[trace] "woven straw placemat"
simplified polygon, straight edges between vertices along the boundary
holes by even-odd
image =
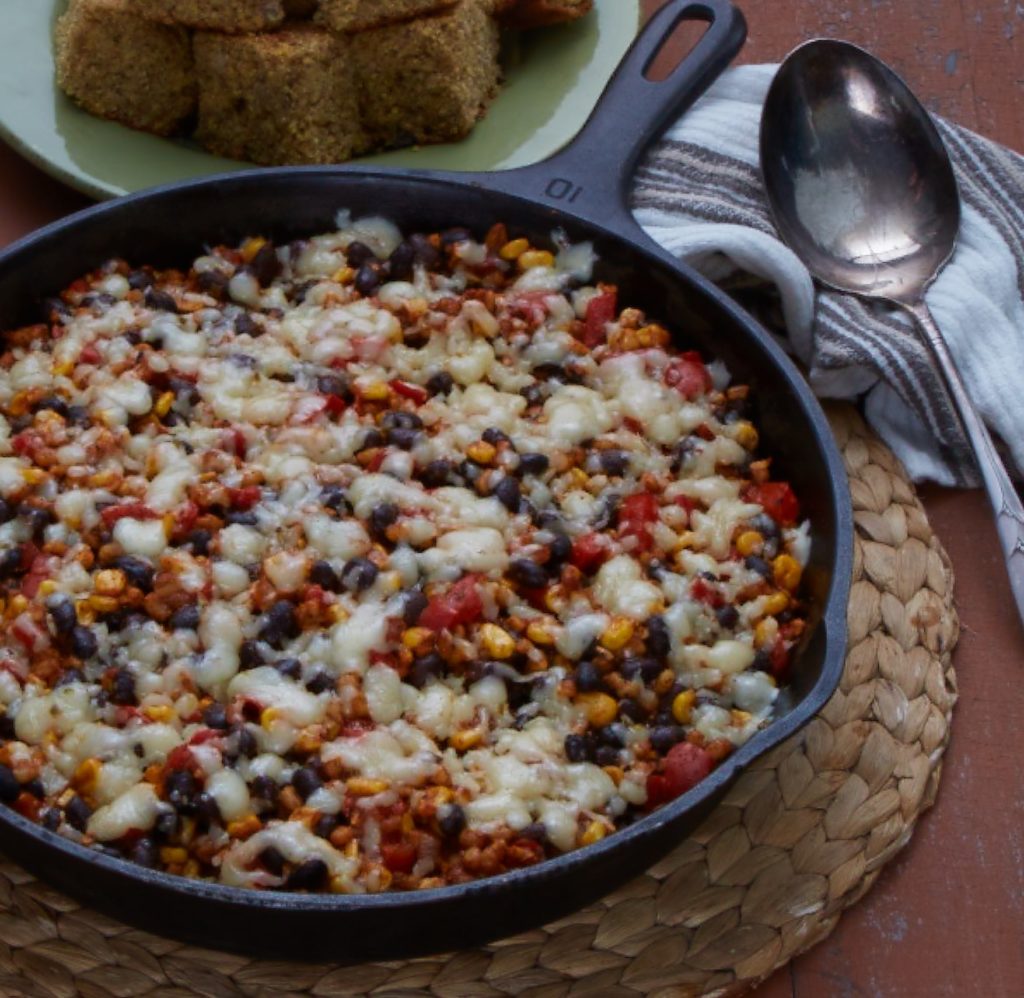
[[[882,867],[908,842],[918,817],[935,799],[956,691],[949,657],[958,635],[950,566],[900,465],[848,406],[829,411],[850,477],[858,536],[849,617],[849,651],[840,689],[810,725],[748,770],[699,830],[656,866],[604,900],[555,924],[475,950],[422,959],[347,967],[275,963],[198,949],[135,930],[82,907],[0,857],[0,994],[7,996],[211,996],[309,994],[320,996],[521,996],[525,998],[734,995],[830,934],[841,913],[871,886]]]

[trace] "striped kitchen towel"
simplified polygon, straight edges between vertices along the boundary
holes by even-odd
[[[885,303],[872,303],[816,286],[800,261],[779,241],[765,200],[758,163],[758,132],[762,104],[776,67],[764,65],[730,69],[668,133],[645,160],[635,180],[634,207],[637,219],[654,239],[716,281],[734,281],[740,271],[775,285],[785,323],[786,345],[808,369],[811,383],[818,396],[862,400],[867,419],[900,458],[914,479],[962,485],[979,483],[969,452],[946,392],[921,338],[903,312]],[[956,254],[928,292],[928,303],[948,342],[970,393],[990,428],[1003,439],[1020,476],[1024,476],[1024,158],[969,131],[940,120],[939,126],[953,160],[963,198],[962,229]]]

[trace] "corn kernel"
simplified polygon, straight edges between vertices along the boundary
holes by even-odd
[[[625,775],[625,773],[621,766],[614,765],[608,765],[601,768],[612,779],[613,783],[617,786],[621,783]]]
[[[607,830],[603,822],[595,820],[588,825],[581,838],[581,845],[589,845],[601,840],[606,836]]]
[[[734,432],[734,438],[745,450],[752,451],[757,447],[759,440],[759,436],[757,431],[753,424],[745,420],[737,423]]]
[[[775,558],[772,564],[773,572],[773,577],[777,585],[792,592],[797,588],[800,582],[802,571],[800,564],[791,556],[787,554],[782,554]]]
[[[554,255],[548,251],[542,250],[526,250],[517,259],[518,268],[523,271],[538,267],[554,267]]]
[[[11,597],[9,607],[12,612],[16,614],[24,612],[28,607],[28,600],[24,595],[19,593]]]
[[[228,823],[226,830],[231,838],[245,840],[257,832],[262,828],[262,823],[258,817],[254,814],[250,814],[242,818]]]
[[[92,595],[87,598],[88,606],[96,613],[103,614],[107,614],[115,612],[119,609],[120,605],[117,599],[113,597],[101,595]]]
[[[695,548],[698,544],[698,536],[692,531],[687,530],[682,532],[679,536],[673,548],[673,553],[678,553],[682,551]]]
[[[694,690],[683,690],[673,699],[672,706],[672,714],[678,724],[688,724],[691,719],[692,709],[696,699],[696,694]]]
[[[47,480],[48,474],[40,468],[32,467],[21,469],[22,478],[30,485],[37,485],[41,484]]]
[[[509,658],[515,652],[515,641],[506,631],[494,624],[486,623],[480,627],[480,638],[485,650],[492,658],[501,659]]]
[[[753,716],[749,712],[735,708],[730,711],[730,718],[732,726],[742,727],[749,723]]]
[[[91,624],[95,621],[95,612],[89,604],[88,600],[83,599],[75,603],[75,607],[76,617],[79,624],[87,626]]]
[[[427,792],[427,796],[436,808],[450,802],[454,799],[454,792],[450,787],[442,786],[433,786]]]
[[[251,237],[246,240],[241,249],[241,253],[242,257],[245,262],[250,262],[266,244],[266,239],[262,237]]]
[[[526,633],[528,639],[536,645],[546,646],[550,646],[554,644],[554,636],[548,626],[543,622],[535,620],[529,623]]]
[[[576,490],[585,491],[590,481],[589,475],[581,468],[577,467],[573,467],[569,472],[569,488]]]
[[[413,627],[404,631],[402,637],[402,644],[407,648],[413,651],[424,650],[432,646],[435,636],[434,632],[427,628],[419,627]]]
[[[175,393],[171,391],[166,391],[158,399],[154,407],[154,411],[157,416],[163,417],[169,412],[175,400]]]
[[[97,573],[94,579],[94,589],[97,595],[114,597],[123,593],[127,586],[127,577],[121,569],[106,569]]]
[[[639,346],[646,348],[662,346],[666,345],[669,341],[669,334],[665,328],[657,324],[649,324],[642,327],[636,331],[636,339]]]
[[[752,530],[748,530],[741,533],[736,539],[736,547],[739,554],[744,557],[751,555],[759,554],[763,550],[764,538],[758,531]]]
[[[780,591],[772,594],[766,597],[762,608],[764,615],[770,616],[774,616],[785,610],[789,604],[789,597],[786,592]]]
[[[166,846],[160,848],[160,858],[163,865],[184,865],[188,860],[188,851],[182,847]]]
[[[755,625],[754,634],[754,644],[755,648],[762,648],[773,644],[778,634],[778,623],[775,617],[765,617]]]
[[[361,777],[352,777],[347,781],[346,786],[347,791],[356,796],[373,796],[387,790],[389,785],[387,781],[383,780],[378,780]]]
[[[356,272],[353,268],[346,266],[336,271],[331,277],[331,281],[344,285],[350,284],[354,280]]]
[[[344,855],[349,859],[356,859],[359,855],[360,848],[358,839],[353,838],[344,849]]]
[[[449,746],[459,752],[464,752],[476,747],[483,743],[484,737],[483,731],[479,728],[473,728],[469,729],[462,729],[455,732],[449,737]]]
[[[273,707],[268,707],[263,710],[260,715],[260,725],[265,730],[269,730],[275,721],[281,717],[281,711]]]
[[[336,603],[328,606],[327,611],[328,620],[332,623],[341,623],[348,619],[349,614],[341,604]]]
[[[170,723],[177,717],[174,708],[165,704],[156,704],[148,706],[143,709],[143,714],[152,721],[160,723]]]
[[[97,782],[102,764],[98,758],[92,757],[83,760],[76,769],[71,780],[72,785],[81,793],[88,794],[92,792]]]
[[[385,401],[389,398],[390,392],[389,386],[384,382],[373,382],[360,389],[360,394],[362,398],[368,401]]]
[[[610,651],[615,652],[620,651],[631,639],[634,633],[634,625],[632,621],[623,617],[615,617],[599,638],[600,644]]]
[[[582,707],[589,723],[592,727],[602,728],[613,722],[617,714],[618,706],[614,698],[607,694],[599,692],[581,694],[577,699],[577,704]]]
[[[525,252],[530,248],[529,240],[523,238],[518,238],[508,242],[500,249],[499,254],[502,259],[509,261],[516,260]]]
[[[44,598],[54,593],[57,588],[57,584],[52,580],[45,580],[39,585],[38,592],[39,596]]]
[[[54,365],[52,371],[53,375],[57,377],[65,377],[69,376],[73,373],[75,366],[74,360],[65,360]]]
[[[482,440],[478,440],[468,447],[466,453],[468,458],[478,464],[484,465],[488,465],[492,463],[496,456],[496,449],[493,445]]]

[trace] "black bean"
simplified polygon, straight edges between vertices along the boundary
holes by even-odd
[[[361,267],[365,263],[369,261],[374,261],[377,259],[373,250],[366,244],[358,240],[354,240],[348,244],[345,250],[346,258],[348,265],[353,268]]]
[[[441,243],[446,246],[458,243],[472,240],[472,234],[469,229],[462,227],[452,227],[441,232]]]
[[[596,692],[604,689],[604,680],[601,672],[592,661],[584,660],[577,665],[574,674],[575,685],[580,692]]]
[[[275,876],[280,876],[284,871],[286,863],[285,857],[274,846],[269,846],[260,852],[258,859],[263,866],[265,870]]]
[[[619,716],[637,722],[644,720],[647,714],[643,707],[637,701],[630,698],[625,698],[620,701],[618,706]]]
[[[295,605],[290,600],[279,600],[265,613],[258,637],[275,648],[280,648],[286,640],[296,638],[300,632],[300,627],[295,612]]]
[[[371,535],[376,539],[382,541],[387,540],[385,531],[399,519],[399,508],[393,503],[384,502],[379,504],[373,508],[370,514],[368,524]]]
[[[772,673],[773,671],[770,653],[763,649],[759,649],[755,654],[752,664],[752,668],[757,671]]]
[[[272,243],[268,241],[263,244],[249,263],[248,268],[261,286],[268,286],[280,275],[282,267],[275,248]]]
[[[306,689],[313,694],[318,694],[336,689],[336,682],[334,677],[331,673],[321,670],[315,673],[305,684]]]
[[[155,868],[158,863],[159,856],[156,844],[151,837],[146,836],[139,839],[131,849],[129,859],[138,865],[148,868]]]
[[[6,711],[0,711],[0,738],[7,740],[12,740],[16,738],[16,732],[14,719],[7,714]]]
[[[0,801],[7,804],[13,803],[20,794],[20,786],[11,769],[7,765],[0,764]]]
[[[617,493],[607,493],[600,503],[598,511],[592,519],[591,524],[595,530],[603,530],[617,523],[618,509],[622,498]]]
[[[444,806],[439,813],[439,827],[442,833],[446,838],[453,839],[460,835],[465,828],[467,823],[466,815],[462,806],[456,803],[451,803]]]
[[[310,567],[309,578],[311,583],[331,592],[340,592],[342,588],[342,582],[337,573],[327,561],[318,560]]]
[[[338,373],[327,374],[316,378],[316,389],[319,393],[340,398],[349,404],[353,401],[355,396],[351,384],[351,379],[346,375]]]
[[[392,280],[408,281],[413,275],[413,270],[416,259],[416,250],[409,242],[405,241],[397,246],[388,259],[389,274]]]
[[[36,403],[32,408],[37,412],[47,410],[52,411],[64,417],[68,414],[68,404],[60,397],[51,395],[43,398]]]
[[[622,675],[629,679],[639,678],[644,683],[653,682],[664,668],[663,663],[657,659],[649,657],[633,656],[627,656],[622,663],[621,668]]]
[[[520,455],[518,470],[520,474],[537,476],[543,474],[548,468],[550,464],[550,460],[546,454],[535,452],[530,452]]]
[[[66,820],[72,827],[81,832],[85,831],[93,809],[80,797],[76,795],[70,799],[64,808]]]
[[[381,420],[382,427],[387,430],[391,430],[396,428],[411,429],[421,429],[423,426],[423,421],[417,414],[401,410],[390,410],[384,414]]]
[[[70,598],[64,595],[54,595],[45,602],[56,632],[60,636],[69,636],[77,623],[77,618],[73,603]]]
[[[408,682],[416,688],[423,688],[431,678],[435,678],[442,674],[445,663],[442,657],[436,652],[431,652],[414,660],[408,675]]]
[[[441,260],[440,250],[424,235],[418,233],[410,236],[408,240],[414,251],[416,259],[428,270],[436,268]]]
[[[95,635],[87,626],[77,625],[71,630],[71,644],[74,654],[79,658],[84,660],[92,657],[98,652],[98,641]]]
[[[347,507],[347,501],[345,491],[340,485],[328,485],[323,488],[319,497],[319,501],[327,508],[340,512],[343,508]]]
[[[236,755],[251,757],[257,753],[258,748],[258,744],[256,739],[252,732],[245,725],[239,725],[232,730],[229,740],[233,744]]]
[[[403,603],[403,622],[409,627],[414,626],[425,609],[429,601],[423,592],[418,589],[413,589],[408,592]]]
[[[648,618],[646,624],[647,634],[645,644],[648,654],[658,659],[663,659],[670,653],[671,643],[669,631],[663,617],[656,615]]]
[[[595,756],[595,763],[599,766],[611,766],[618,765],[620,758],[620,751],[614,747],[608,746],[600,746],[596,749]]]
[[[672,747],[683,739],[685,733],[683,728],[674,724],[656,726],[650,730],[650,740],[652,748],[660,754],[666,754]]]
[[[744,563],[746,568],[756,572],[766,578],[771,578],[773,574],[771,566],[763,559],[754,555],[746,556]]]
[[[493,494],[509,511],[514,513],[518,512],[521,498],[521,490],[519,482],[513,476],[504,476],[493,490]]]
[[[734,606],[726,604],[715,609],[715,616],[720,626],[724,629],[731,629],[735,627],[739,620],[739,614],[737,610]]]
[[[540,405],[549,393],[547,388],[543,385],[539,383],[531,383],[520,390],[520,394],[525,398],[529,407]]]
[[[556,534],[552,541],[548,546],[549,558],[548,564],[554,568],[568,559],[572,550],[572,543],[568,536],[564,534]]]
[[[358,292],[364,296],[370,297],[378,290],[382,282],[383,274],[383,269],[379,261],[371,261],[362,265],[357,272],[354,283]]]
[[[124,706],[132,705],[136,702],[135,683],[135,677],[126,668],[121,668],[114,674],[111,696],[111,702]]]
[[[24,784],[22,789],[38,799],[45,797],[45,789],[40,779],[36,778]]]
[[[195,809],[198,816],[210,824],[223,821],[215,796],[202,791],[195,799]]]
[[[548,584],[548,575],[546,570],[543,566],[528,558],[518,558],[511,561],[507,571],[508,576],[514,583],[529,588],[542,588]]]
[[[193,555],[204,556],[209,554],[209,546],[212,540],[212,535],[210,531],[205,529],[196,529],[189,534],[186,540],[186,545],[192,548]]]
[[[379,569],[373,562],[366,558],[357,557],[348,561],[344,566],[341,573],[341,581],[345,588],[352,592],[361,592],[371,587],[378,577]]]
[[[671,469],[675,472],[682,470],[704,449],[704,443],[700,438],[693,435],[689,435],[675,445],[672,452]]]
[[[57,831],[62,820],[60,809],[55,807],[48,807],[41,810],[38,820],[43,827],[50,831]]]
[[[203,723],[209,728],[215,730],[227,730],[229,726],[225,705],[215,702],[206,708],[203,714]]]
[[[180,810],[183,806],[190,807],[197,788],[195,778],[186,770],[175,770],[167,776],[165,782],[165,790],[168,801]]]
[[[314,834],[327,840],[339,824],[338,816],[326,814],[320,817],[315,823],[313,828]]]
[[[328,876],[328,868],[325,862],[319,859],[310,859],[295,867],[289,875],[285,883],[285,889],[294,890],[316,890],[323,886]]]
[[[628,740],[629,733],[626,725],[616,721],[602,728],[598,733],[598,740],[600,744],[608,745],[617,748],[621,748],[625,746]]]
[[[380,447],[385,444],[385,437],[379,430],[372,428],[367,431],[362,440],[360,445],[359,450],[366,450]]]
[[[75,683],[85,681],[85,677],[81,669],[73,668],[65,668],[60,676],[54,685],[55,689]]]
[[[570,762],[583,762],[587,760],[588,756],[588,741],[583,735],[577,734],[570,734],[565,737],[564,746],[565,752],[567,757]]]
[[[158,834],[164,837],[169,838],[175,835],[179,829],[180,821],[176,812],[172,811],[163,811],[157,818],[154,827],[154,831]]]
[[[15,515],[14,511],[10,504],[4,499],[0,498],[0,524],[9,522]]]
[[[321,788],[323,784],[315,769],[309,766],[304,766],[296,769],[292,776],[291,782],[295,789],[304,800]]]
[[[149,591],[152,587],[154,576],[154,568],[146,562],[138,558],[130,556],[120,556],[114,560],[113,565],[124,573],[130,584],[144,591]]]
[[[439,459],[430,462],[420,474],[420,480],[426,488],[437,488],[447,485],[453,466],[451,462],[443,459]]]
[[[233,510],[226,513],[225,518],[225,523],[229,525],[236,524],[246,526],[257,526],[259,521],[257,515],[251,511],[243,511]]]
[[[250,786],[251,795],[255,798],[273,803],[277,799],[279,792],[278,786],[274,780],[267,776],[263,775],[259,775],[252,780]]]
[[[150,287],[145,290],[144,300],[147,307],[154,310],[163,311],[174,313],[178,313],[178,306],[173,296],[166,292],[157,289],[153,287]]]
[[[39,537],[51,521],[50,513],[38,507],[26,504],[22,504],[17,511],[20,518],[25,522],[33,537]]]
[[[296,679],[300,678],[302,669],[301,662],[295,658],[286,658],[278,660],[274,664],[274,668],[278,673],[287,678]]]
[[[446,371],[441,371],[432,375],[426,383],[426,389],[431,396],[446,395],[451,392],[454,386],[454,378]]]
[[[201,619],[200,609],[198,604],[189,604],[178,609],[172,614],[167,625],[173,630],[196,630],[199,626]]]
[[[614,477],[620,477],[624,475],[630,466],[630,454],[626,451],[615,449],[601,451],[600,458],[600,465],[605,474]]]
[[[135,270],[130,273],[127,279],[129,286],[132,290],[144,290],[152,285],[154,280],[151,274],[144,270]]]
[[[196,278],[196,283],[200,290],[217,299],[222,300],[226,297],[230,277],[219,270],[207,270],[199,273]]]
[[[482,439],[489,444],[496,446],[501,443],[512,443],[507,434],[494,426],[485,430],[482,435]]]
[[[256,370],[258,366],[258,362],[256,358],[248,354],[237,352],[233,352],[226,359],[236,367],[243,370]]]
[[[387,438],[389,444],[402,450],[408,451],[415,447],[420,435],[419,431],[400,427],[396,427],[388,432]]]

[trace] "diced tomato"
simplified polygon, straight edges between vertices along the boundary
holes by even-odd
[[[714,761],[711,756],[705,749],[684,741],[672,746],[665,759],[665,776],[671,796],[676,797],[690,789],[706,777],[714,767]]]
[[[340,731],[340,736],[347,738],[358,738],[363,736],[375,728],[375,723],[370,719],[355,719],[347,721]]]
[[[111,527],[119,520],[125,518],[140,520],[151,520],[160,518],[161,514],[142,503],[137,502],[112,505],[103,509],[100,514],[105,526]]]
[[[215,729],[207,728],[203,728],[192,735],[189,741],[188,745],[199,745],[223,739],[223,733]]]
[[[372,473],[377,472],[383,463],[387,455],[385,448],[378,448],[377,451],[367,464],[366,467],[367,472]]]
[[[553,292],[547,290],[536,290],[515,293],[514,297],[510,297],[507,301],[507,308],[513,317],[520,318],[535,326],[543,322],[548,313],[547,300]]]
[[[777,678],[782,677],[788,669],[790,661],[791,650],[783,640],[779,639],[775,643],[772,648],[770,654],[770,661],[772,674]]]
[[[535,839],[523,836],[514,840],[508,845],[507,860],[511,867],[523,867],[533,865],[544,859],[544,847]]]
[[[228,488],[228,493],[233,507],[239,510],[245,511],[251,509],[260,499],[262,494],[261,489],[256,485],[237,488]]]
[[[15,453],[20,456],[30,456],[45,445],[39,433],[34,430],[29,429],[21,432],[14,436],[11,440],[11,446]]]
[[[450,629],[460,624],[469,623],[479,618],[483,612],[483,605],[478,586],[481,577],[475,575],[468,575],[451,587],[446,593],[432,598],[418,620],[419,626],[435,631]]]
[[[325,404],[325,411],[331,415],[340,415],[346,410],[346,402],[340,397],[336,395],[327,395],[324,400]]]
[[[712,380],[699,354],[695,351],[687,351],[671,362],[666,368],[664,374],[665,383],[680,393],[684,398],[691,400],[708,391],[712,386]]]
[[[28,572],[22,582],[21,591],[29,600],[37,595],[40,585],[52,575],[59,561],[55,556],[36,554],[32,559]],[[35,545],[24,545],[27,547]]]
[[[606,326],[615,319],[617,308],[617,293],[614,289],[594,296],[588,303],[585,315],[584,344],[592,348],[606,341]]]
[[[190,500],[187,500],[175,514],[175,535],[185,536],[191,531],[199,515],[199,509],[198,505]]]
[[[102,358],[95,346],[89,344],[81,350],[79,357],[79,361],[84,364],[88,364],[95,365],[100,363]]]
[[[684,495],[678,495],[673,501],[674,505],[678,506],[686,510],[687,514],[692,513],[697,506],[696,502],[690,498]]]
[[[397,379],[389,381],[390,388],[397,394],[413,401],[419,406],[428,400],[429,395],[425,389],[417,385]]]
[[[646,492],[627,496],[622,502],[619,509],[619,535],[624,538],[635,538],[634,552],[648,551],[653,542],[651,528],[658,519],[659,507],[656,497]]]
[[[233,449],[236,456],[241,459],[245,458],[247,450],[247,441],[244,432],[238,428],[234,428],[231,432]]]
[[[165,765],[166,769],[169,771],[181,770],[189,768],[192,764],[193,760],[191,752],[187,745],[178,745],[168,754]]]
[[[724,599],[721,593],[717,590],[712,588],[704,579],[697,577],[691,585],[691,594],[694,599],[705,604],[715,608],[721,607],[724,603]]]
[[[767,514],[783,526],[795,524],[799,516],[799,503],[789,484],[785,482],[767,482],[759,485],[752,485],[745,490],[743,497],[745,501],[761,505]]]
[[[385,843],[381,845],[381,855],[385,866],[392,872],[409,874],[415,865],[417,855],[417,848],[412,844],[405,841],[391,844]]]
[[[115,726],[123,728],[133,720],[141,716],[141,712],[138,707],[127,705],[119,705],[115,711]]]
[[[652,773],[647,777],[646,788],[647,798],[646,805],[648,809],[652,809],[666,802],[672,798],[668,788],[668,781],[665,776],[657,773]]]
[[[578,537],[573,541],[570,559],[573,565],[581,571],[588,574],[594,573],[610,556],[610,543],[607,537],[599,533],[591,532]]]
[[[27,613],[23,613],[16,617],[11,627],[11,634],[30,652],[38,650],[49,643],[48,633],[38,626]]]
[[[33,821],[38,821],[39,814],[43,805],[42,801],[26,791],[22,791],[18,796],[13,805],[14,810],[23,816]]]

